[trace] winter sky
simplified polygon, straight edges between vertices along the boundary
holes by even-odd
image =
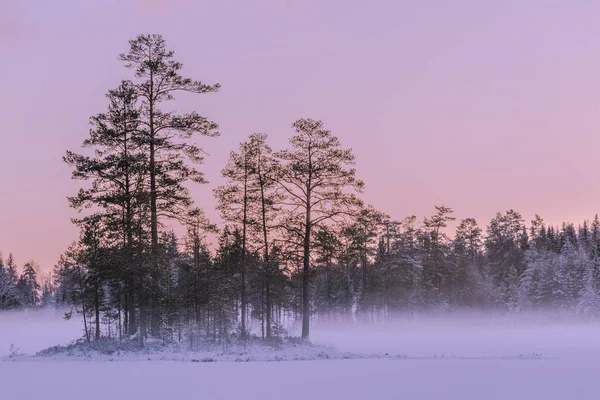
[[[199,140],[209,154],[204,167],[210,184],[194,188],[195,201],[216,219],[212,189],[221,182],[219,173],[232,149],[251,132],[267,132],[275,149],[285,145],[292,121],[303,116],[320,119],[356,154],[358,174],[367,182],[366,201],[397,219],[414,214],[421,218],[432,213],[434,204],[445,204],[455,209],[457,218],[474,217],[484,226],[495,213],[514,207],[529,221],[536,212],[552,224],[567,220],[578,222],[600,211],[600,190],[597,153],[600,146],[600,24],[600,3],[596,1],[508,0],[503,2],[471,0],[366,1],[356,0],[53,0],[0,0],[0,72],[2,92],[0,99],[0,251],[13,252],[19,265],[32,258],[48,269],[77,234],[66,197],[75,193],[79,184],[70,180],[70,169],[60,161],[66,149],[77,150],[87,134],[89,117],[106,109],[105,92],[132,76],[116,58],[127,49],[127,41],[140,33],[162,33],[184,65],[184,74],[210,83],[221,82],[222,92],[198,97],[181,96],[172,106],[181,111],[197,110],[220,124],[221,138]]]

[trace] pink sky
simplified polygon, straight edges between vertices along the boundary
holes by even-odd
[[[221,138],[199,140],[210,154],[204,167],[211,184],[194,188],[195,200],[216,218],[212,189],[222,182],[218,175],[232,149],[252,131],[269,133],[275,149],[285,145],[292,121],[303,116],[320,119],[356,153],[359,175],[367,182],[366,200],[398,219],[414,214],[420,219],[431,213],[436,203],[454,207],[456,218],[475,217],[484,227],[496,213],[514,207],[529,221],[537,212],[552,224],[567,220],[578,222],[600,211],[600,190],[597,155],[600,150],[600,2],[535,0],[482,1],[220,0],[95,0],[0,0],[1,97],[0,111],[0,251],[13,252],[19,265],[33,257],[45,268],[52,267],[60,254],[77,235],[66,197],[75,193],[79,183],[70,180],[70,169],[60,161],[66,149],[77,149],[88,133],[88,117],[106,109],[105,93],[131,74],[116,58],[119,53],[127,50],[127,41],[140,33],[162,33],[181,61],[186,75],[223,86],[221,93],[195,97],[183,96],[172,106],[181,111],[196,110],[221,124]]]

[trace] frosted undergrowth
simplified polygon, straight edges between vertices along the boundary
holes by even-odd
[[[78,343],[62,346],[54,346],[38,352],[34,355],[25,355],[12,353],[2,358],[3,361],[68,360],[113,361],[151,361],[156,360],[194,362],[215,362],[220,361],[239,362],[262,361],[287,361],[370,358],[379,357],[378,355],[365,355],[349,352],[341,352],[329,346],[315,345],[297,340],[292,339],[268,344],[257,341],[246,344],[232,344],[225,346],[221,345],[207,344],[198,351],[188,351],[185,345],[177,343],[164,344],[160,341],[148,341],[142,349],[136,341],[102,340],[89,343]]]
[[[455,355],[435,354],[428,356],[409,356],[401,354],[381,353],[364,354],[352,352],[341,352],[330,346],[317,345],[293,339],[289,339],[276,343],[267,343],[256,341],[245,345],[235,344],[225,347],[221,345],[205,345],[201,351],[192,351],[186,350],[185,346],[178,343],[164,344],[160,341],[148,341],[143,349],[135,341],[102,340],[89,343],[75,343],[64,346],[54,346],[38,352],[34,355],[27,355],[12,351],[0,360],[4,361],[39,361],[43,360],[70,361],[174,361],[204,363],[215,362],[258,362],[324,360],[357,359],[431,360],[529,360],[550,359],[538,353],[529,353],[510,356],[501,356],[463,357]]]

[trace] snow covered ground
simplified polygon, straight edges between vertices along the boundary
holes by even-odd
[[[334,345],[340,350],[366,353],[381,352],[407,355],[406,359],[363,359],[240,363],[232,362],[198,363],[171,361],[64,361],[48,360],[0,362],[0,399],[70,399],[141,398],[148,400],[169,398],[238,399],[403,399],[597,399],[597,373],[600,360],[600,325],[582,322],[564,322],[519,320],[478,316],[469,318],[423,318],[393,323],[334,327],[316,323],[312,340],[316,343]],[[80,328],[76,322],[62,320],[59,312],[45,311],[26,314],[0,314],[0,355],[6,354],[12,342],[24,352],[32,353],[54,344],[64,344],[79,336]]]

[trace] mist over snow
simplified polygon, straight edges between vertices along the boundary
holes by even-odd
[[[524,315],[492,314],[483,312],[458,312],[449,314],[402,316],[384,321],[351,321],[334,323],[315,320],[311,340],[315,344],[331,346],[341,351],[367,354],[382,353],[418,358],[456,357],[461,358],[497,358],[536,354],[551,358],[600,357],[600,323],[572,316],[539,313]],[[21,353],[32,354],[52,346],[68,344],[82,337],[83,329],[81,319],[75,313],[71,320],[66,321],[62,318],[67,310],[48,308],[46,309],[0,312],[0,356],[8,355],[11,344]],[[293,333],[298,327],[291,327],[289,332]]]
[[[81,321],[75,317],[68,321],[63,320],[64,313],[69,310],[49,308],[42,309],[13,311],[0,311],[0,357],[8,354],[12,344],[20,353],[32,354],[45,348],[56,345],[69,343],[81,337],[83,331]]]
[[[453,313],[444,315],[421,315],[413,317],[399,317],[391,321],[334,324],[315,321],[312,341],[317,344],[332,345],[343,351],[406,355],[406,359],[362,359],[309,361],[185,363],[174,361],[122,361],[116,362],[68,360],[0,361],[0,383],[3,399],[78,399],[84,391],[87,400],[104,399],[110,393],[148,399],[184,398],[195,392],[208,399],[326,399],[395,399],[404,398],[427,399],[591,399],[596,398],[597,365],[600,358],[600,323],[540,314],[521,316],[478,313]],[[12,343],[23,352],[32,354],[49,346],[67,343],[82,336],[81,323],[76,317],[69,321],[62,320],[64,310],[45,309],[40,311],[0,312],[0,355],[6,355]],[[98,379],[102,381],[102,390],[89,390]],[[35,385],[24,384],[25,377],[35,377]],[[519,357],[533,354],[540,357]]]
[[[400,354],[408,357],[421,358],[457,357],[462,358],[503,358],[521,355],[539,355],[550,358],[600,357],[600,324],[581,318],[540,313],[524,315],[493,315],[483,312],[455,313],[409,317],[398,317],[390,321],[376,322],[341,323],[335,324],[320,322],[314,323],[314,332],[311,338],[314,343],[333,345],[341,351],[351,351],[363,353],[381,353]]]

